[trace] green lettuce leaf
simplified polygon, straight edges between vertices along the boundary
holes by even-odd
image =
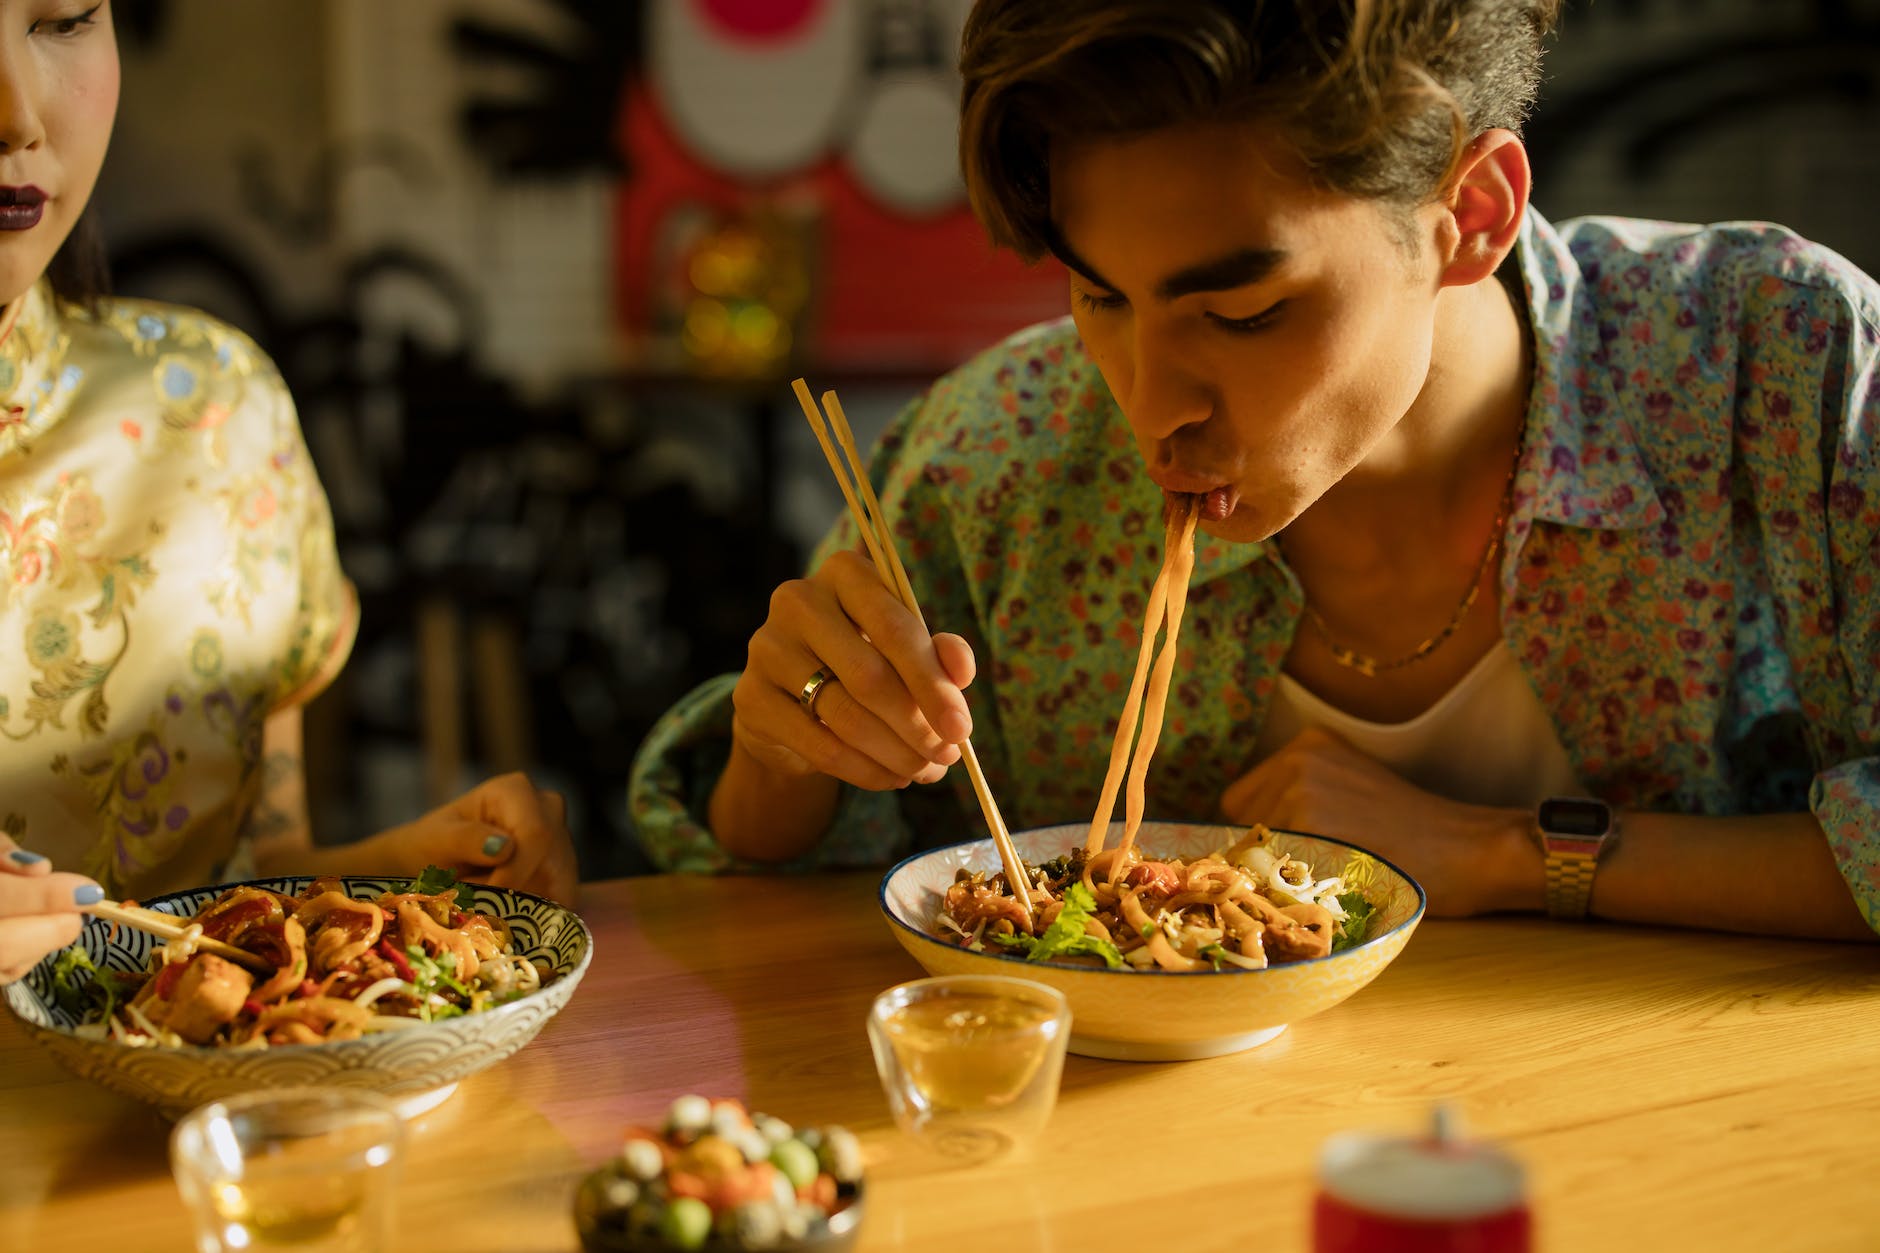
[[[1085,922],[1097,910],[1094,898],[1082,883],[1072,883],[1065,891],[1063,909],[1041,936],[990,936],[995,942],[1022,953],[1029,961],[1042,962],[1059,957],[1088,955],[1100,957],[1108,968],[1119,969],[1125,965],[1119,949],[1111,942],[1085,932]]]
[[[52,996],[56,1005],[65,1012],[81,1019],[89,1013],[93,1006],[92,989],[95,981],[96,967],[86,949],[81,945],[73,945],[58,955],[53,964]]]
[[[128,1001],[148,976],[142,974],[97,967],[83,945],[72,945],[54,960],[52,995],[56,1005],[82,1022],[102,1021],[111,1017],[120,1002]]]
[[[1339,894],[1337,899],[1347,913],[1332,941],[1331,951],[1335,953],[1363,942],[1376,910],[1369,900],[1356,890]]]

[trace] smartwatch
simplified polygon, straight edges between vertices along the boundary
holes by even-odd
[[[1585,919],[1598,860],[1617,842],[1616,817],[1611,807],[1598,799],[1582,797],[1552,797],[1541,802],[1536,813],[1535,833],[1544,857],[1546,910],[1550,917],[1561,919]]]

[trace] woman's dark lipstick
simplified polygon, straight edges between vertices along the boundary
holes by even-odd
[[[0,230],[27,230],[37,225],[42,217],[46,194],[35,186],[0,186]]]

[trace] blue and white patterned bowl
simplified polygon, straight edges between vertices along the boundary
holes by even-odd
[[[206,1102],[261,1089],[314,1085],[361,1087],[389,1096],[409,1118],[447,1099],[461,1079],[495,1064],[522,1048],[569,1000],[591,962],[593,943],[589,930],[572,910],[521,891],[476,885],[476,908],[508,923],[519,955],[548,962],[558,976],[549,986],[493,1010],[337,1043],[277,1046],[261,1050],[138,1046],[75,1035],[76,1019],[53,1003],[51,956],[4,990],[6,1003],[31,1036],[73,1073],[176,1116]],[[142,971],[161,940],[146,933],[90,917],[79,940],[100,967]],[[139,902],[143,907],[188,918],[234,884],[173,893]],[[345,878],[348,894],[361,898],[403,890],[406,879]],[[255,880],[250,885],[296,895],[312,881],[308,876]]]

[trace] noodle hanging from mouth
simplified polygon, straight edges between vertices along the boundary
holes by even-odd
[[[1108,767],[1085,846],[1086,854],[1094,857],[1104,846],[1128,761],[1124,833],[1114,865],[1126,864],[1145,813],[1147,769],[1161,732],[1176,655],[1177,640],[1194,566],[1194,538],[1199,516],[1199,500],[1185,495],[1168,513],[1162,567],[1152,588],[1145,618],[1136,669],[1119,719]],[[1160,655],[1154,655],[1157,632],[1164,634]],[[1139,716],[1142,722],[1140,738],[1135,736]],[[1135,741],[1133,760],[1130,752],[1132,737]]]
[[[1095,815],[1083,845],[1032,870],[1030,883],[1008,884],[1006,875],[958,870],[934,923],[935,934],[976,952],[999,951],[1031,961],[1097,962],[1110,968],[1188,972],[1264,969],[1268,964],[1327,956],[1338,946],[1361,942],[1373,906],[1336,877],[1318,879],[1306,863],[1268,848],[1269,829],[1257,825],[1227,846],[1191,860],[1146,858],[1134,847],[1145,815],[1147,772],[1162,730],[1195,559],[1194,541],[1203,501],[1191,495],[1172,500],[1166,519],[1163,563],[1151,590],[1134,674],[1119,719]],[[1122,840],[1105,848],[1119,790],[1126,786]],[[1038,906],[1035,922],[1025,919],[1016,898],[1021,890]]]

